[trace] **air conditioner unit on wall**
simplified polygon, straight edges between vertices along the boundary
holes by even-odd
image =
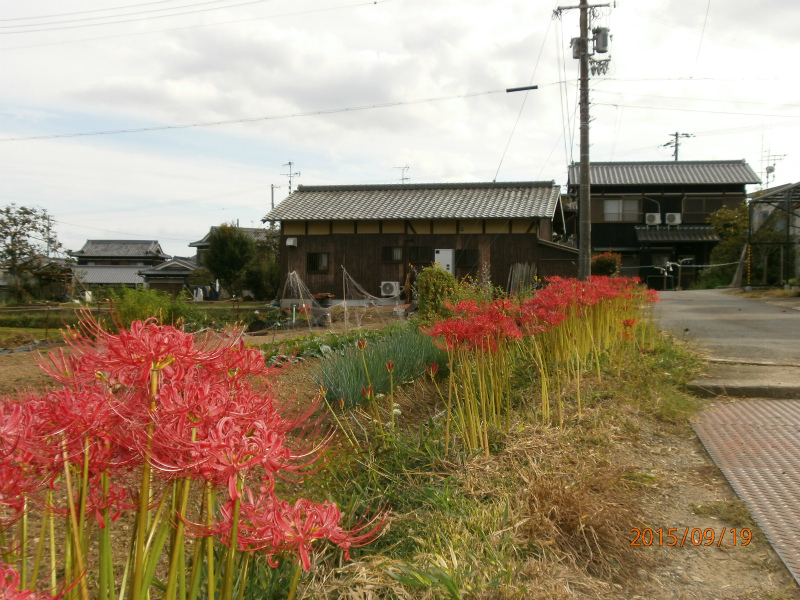
[[[666,225],[680,225],[682,222],[682,217],[681,213],[666,213]]]
[[[401,290],[400,281],[385,281],[381,283],[381,296],[387,297],[396,296],[400,294]]]
[[[657,225],[661,224],[661,213],[646,213],[645,219],[647,225]]]

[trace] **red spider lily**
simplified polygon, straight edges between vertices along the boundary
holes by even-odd
[[[373,397],[373,388],[371,385],[367,386],[366,387],[362,385],[361,392],[364,397],[369,400]]]
[[[629,329],[627,328],[631,328],[636,325],[637,322],[636,319],[631,318],[622,320],[622,324],[624,328]]]
[[[439,367],[440,366],[436,363],[432,363],[429,365],[425,365],[425,370],[428,375],[432,378],[438,373]]]
[[[385,363],[386,368],[389,373],[393,373],[395,367],[395,363],[390,360]]]
[[[57,600],[63,597],[66,592],[62,592],[56,596],[22,589],[19,589],[20,585],[20,575],[11,565],[0,562],[0,599],[5,600]]]
[[[366,345],[366,339],[361,339],[357,340],[356,345],[358,349],[363,351],[365,349]]]

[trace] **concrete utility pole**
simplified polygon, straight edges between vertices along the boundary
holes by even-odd
[[[271,184],[271,209],[274,210],[275,204],[274,197],[274,193],[275,189],[280,189],[281,186],[277,186],[273,184]]]
[[[680,138],[689,138],[695,136],[692,134],[675,132],[674,134],[669,135],[675,139],[662,145],[662,147],[674,147],[673,157],[676,162],[678,161],[679,146],[679,142]]]
[[[578,279],[587,280],[591,274],[591,213],[589,141],[589,66],[588,37],[588,5],[586,0],[582,0],[579,7],[580,13],[580,38],[579,42],[580,60],[580,172],[579,205],[579,250]]]
[[[580,60],[580,160],[579,183],[579,237],[578,278],[583,281],[591,276],[591,217],[589,135],[589,72],[591,67],[592,73],[604,73],[608,66],[609,60],[597,60],[591,59],[592,50],[602,54],[608,52],[608,28],[597,28],[593,31],[595,38],[589,38],[590,9],[610,7],[610,4],[588,4],[587,0],[580,0],[580,4],[576,6],[558,7],[554,12],[557,17],[565,10],[578,9],[580,13],[579,27],[581,36],[572,40],[573,48],[573,57]],[[594,47],[590,49],[590,41],[594,42]]]

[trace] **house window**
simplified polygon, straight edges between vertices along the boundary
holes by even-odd
[[[403,249],[400,245],[396,247],[382,247],[382,262],[402,262],[403,258]]]
[[[462,249],[456,251],[456,266],[461,267],[472,268],[478,266],[478,249]]]
[[[408,246],[408,259],[410,263],[428,263],[432,262],[432,254],[430,246]]]
[[[639,222],[639,201],[636,199],[606,199],[604,202],[604,218],[605,222]]]
[[[307,253],[307,273],[327,273],[329,264],[328,259],[328,253]]]

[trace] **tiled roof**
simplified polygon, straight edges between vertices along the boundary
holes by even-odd
[[[731,161],[675,161],[653,162],[590,162],[591,185],[658,185],[681,184],[754,184],[760,182],[759,178],[748,164],[743,160]],[[580,176],[580,164],[573,163],[569,168],[569,185],[578,185]]]
[[[139,270],[138,274],[144,277],[151,276],[173,276],[181,274],[187,274],[198,267],[195,257],[186,258],[184,257],[172,257],[172,258],[158,265]]]
[[[390,219],[493,219],[516,218],[552,218],[559,198],[559,188],[553,181],[542,182],[378,185],[350,186],[301,186],[265,217],[263,221],[308,220],[367,220]]]
[[[256,228],[238,227],[241,231],[249,235],[255,239],[265,236],[267,232],[264,228]],[[189,244],[190,247],[199,247],[204,248],[208,246],[209,244],[208,240],[210,236],[219,226],[212,226],[207,234],[202,239]]]
[[[84,258],[93,257],[125,257],[129,258],[140,257],[155,257],[167,258],[170,257],[163,252],[158,241],[154,240],[88,240],[80,250],[70,254],[73,256]]]
[[[144,280],[137,272],[143,268],[141,266],[133,265],[82,265],[73,267],[73,273],[79,280],[82,284],[97,285],[103,285],[124,284],[128,285],[137,284],[144,284]]]
[[[656,227],[636,226],[635,228],[637,239],[640,243],[645,242],[714,242],[721,241],[719,237],[712,226],[688,226],[683,225],[676,227]]]

